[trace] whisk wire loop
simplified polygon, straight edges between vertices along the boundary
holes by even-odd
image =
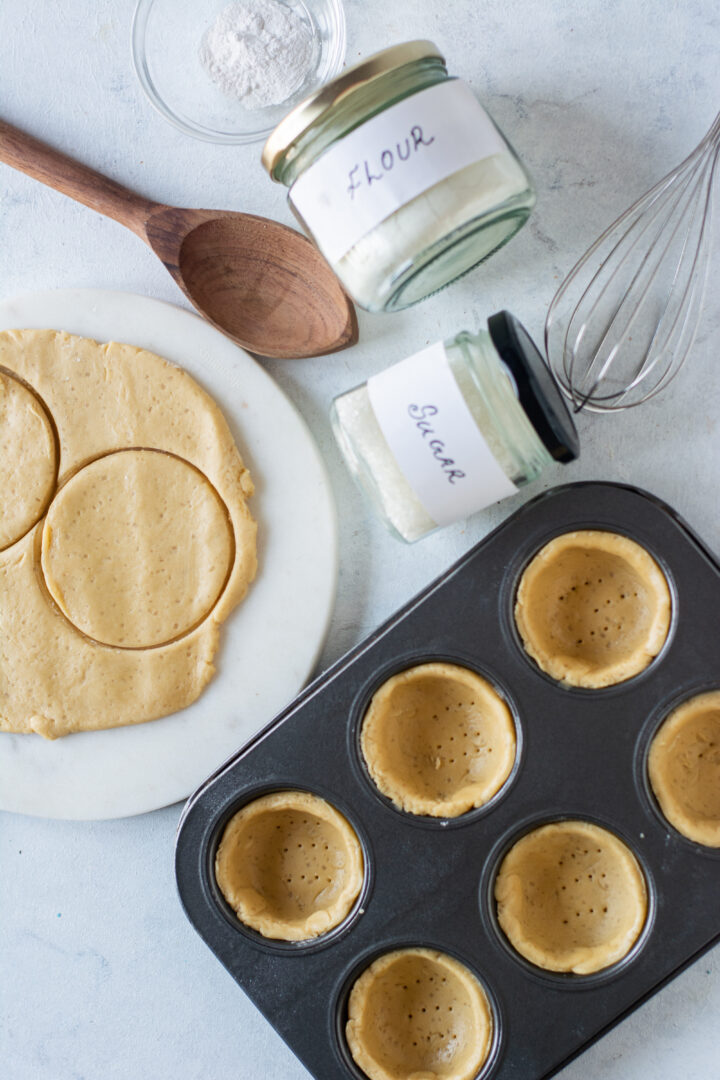
[[[608,411],[633,407],[654,396],[674,378],[690,351],[696,335],[708,277],[714,187],[720,153],[720,113],[697,147],[675,168],[643,195],[600,235],[561,284],[551,304],[545,324],[545,344],[549,363],[576,410]]]

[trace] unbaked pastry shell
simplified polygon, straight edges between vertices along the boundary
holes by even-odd
[[[595,529],[565,533],[546,544],[527,566],[519,582],[514,617],[526,651],[546,674],[571,686],[600,689],[626,680],[642,672],[662,649],[671,623],[671,596],[667,581],[658,564],[642,546],[620,534]]]
[[[380,957],[367,968],[353,985],[349,998],[346,1037],[352,1058],[371,1080],[474,1080],[486,1061],[490,1050],[493,1030],[492,1014],[486,995],[477,979],[465,966],[445,953],[425,948],[409,948],[392,951]]]
[[[439,817],[457,817],[488,802],[501,788],[511,772],[516,755],[516,733],[510,709],[489,682],[471,670],[454,664],[437,662],[418,665],[389,678],[374,694],[362,723],[361,748],[371,776],[380,791],[404,812]]]
[[[647,918],[647,891],[644,876],[633,853],[616,835],[587,821],[559,821],[536,828],[516,842],[501,862],[494,889],[499,925],[516,951],[532,963],[546,970],[584,975],[600,971],[620,961],[635,945]]]
[[[648,759],[648,772],[652,788],[665,817],[676,830],[689,839],[708,847],[720,848],[720,689],[695,696],[678,707],[664,721],[651,743]]]
[[[226,825],[215,857],[215,875],[220,891],[243,923],[268,938],[292,941],[308,940],[328,932],[344,921],[360,893],[364,879],[364,861],[361,846],[355,831],[343,815],[322,798],[303,791],[281,791],[260,797],[241,808]]]

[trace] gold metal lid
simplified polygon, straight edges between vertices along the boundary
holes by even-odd
[[[321,87],[292,110],[273,131],[264,145],[261,161],[272,179],[276,180],[274,172],[281,158],[291,144],[339,101],[361,87],[392,70],[418,60],[437,58],[444,62],[444,58],[433,43],[427,40],[416,40],[387,48],[346,69],[342,74]]]

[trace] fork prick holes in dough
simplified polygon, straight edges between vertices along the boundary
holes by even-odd
[[[632,852],[617,836],[597,825],[582,821],[562,821],[538,827],[520,838],[505,856],[500,866],[494,889],[499,925],[516,951],[527,960],[547,970],[585,975],[608,967],[622,959],[632,948],[641,933],[647,914],[647,891],[644,876]],[[605,866],[603,883],[595,872],[598,863]],[[597,842],[593,849],[583,846],[589,840]]]
[[[482,986],[469,969],[447,954],[424,948],[405,948],[384,954],[372,963],[353,984],[348,1001],[347,1042],[352,1058],[370,1080],[408,1080],[412,1077],[427,1076],[457,1080],[473,1080],[486,1062],[491,1045],[494,1025],[492,1011]]]
[[[404,812],[438,817],[456,817],[488,802],[501,788],[511,772],[516,752],[515,728],[508,705],[485,679],[468,669],[450,663],[430,662],[406,670],[385,681],[373,696],[364,717],[360,734],[361,750],[372,779],[380,791]]]
[[[627,536],[596,530],[586,530],[561,535],[545,545],[531,561],[521,576],[516,598],[515,619],[525,650],[545,673],[570,685],[593,688],[612,685],[639,674],[653,659],[664,645],[670,626],[671,600],[669,588],[662,570],[646,550]],[[586,570],[596,570],[591,577]]]
[[[364,862],[358,838],[348,821],[326,801],[307,792],[283,791],[261,797],[247,804],[231,818],[224,830],[215,858],[215,875],[222,894],[243,923],[269,938],[298,941],[309,940],[329,931],[344,920],[358,896],[364,879]],[[325,853],[331,852],[330,867]],[[318,888],[322,874],[324,886]],[[308,811],[300,816],[298,809]]]
[[[130,450],[113,453],[86,465],[63,486],[48,511],[43,538],[42,567],[48,591],[70,622],[84,634],[103,644],[128,648],[147,648],[161,645],[199,624],[210,612],[225,586],[234,556],[233,533],[225,507],[205,477],[184,460],[155,450]],[[179,608],[183,613],[182,624],[174,612]]]

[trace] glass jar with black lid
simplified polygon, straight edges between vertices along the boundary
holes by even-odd
[[[526,329],[507,311],[488,318],[487,329],[474,334],[464,331],[443,342],[431,346],[390,367],[334,400],[331,416],[334,433],[351,472],[383,520],[396,535],[409,542],[512,495],[531,482],[555,462],[568,463],[580,454],[577,431],[556,381]]]

